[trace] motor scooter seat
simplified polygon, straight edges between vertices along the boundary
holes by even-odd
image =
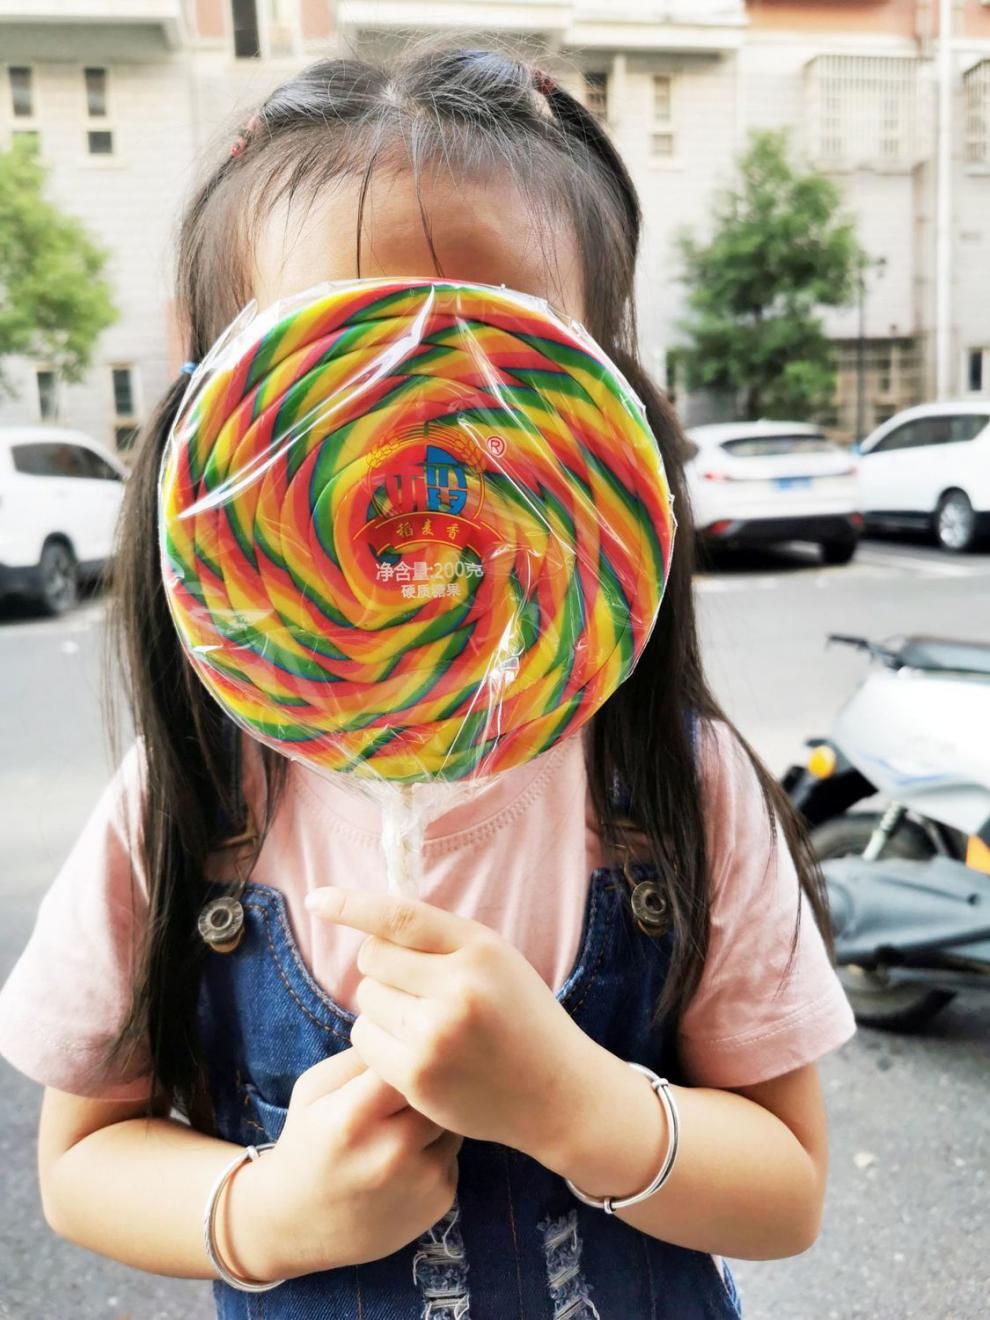
[[[896,651],[902,666],[929,671],[959,672],[990,676],[990,643],[925,637],[911,637]]]

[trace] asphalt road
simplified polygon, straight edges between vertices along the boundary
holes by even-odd
[[[860,1028],[853,1040],[821,1062],[831,1133],[831,1177],[824,1229],[812,1249],[799,1258],[774,1262],[733,1262],[747,1320],[983,1320],[990,1315],[990,1103],[990,999],[961,994],[924,1032],[897,1036]],[[877,638],[916,631],[990,640],[990,554],[956,559],[914,543],[866,542],[852,566],[824,569],[802,549],[727,558],[697,579],[703,636],[711,678],[729,713],[776,773],[800,755],[802,739],[827,730],[832,714],[864,671],[864,660],[843,649],[824,649],[827,631],[861,632]],[[104,605],[92,599],[65,621],[39,621],[22,609],[0,606],[0,978],[4,978],[29,934],[37,904],[96,800],[110,768],[99,697]],[[35,1181],[35,1136],[41,1088],[0,1061],[0,1317],[24,1320],[205,1320],[214,1314],[207,1284],[141,1274],[55,1239],[41,1217]]]

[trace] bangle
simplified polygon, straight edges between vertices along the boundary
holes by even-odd
[[[214,1235],[217,1208],[222,1191],[229,1177],[246,1159],[255,1160],[259,1159],[259,1151],[272,1147],[276,1143],[270,1142],[260,1146],[248,1145],[221,1171],[213,1185],[208,1198],[204,1218],[204,1237],[207,1254],[220,1279],[235,1289],[246,1292],[260,1292],[275,1288],[286,1280],[281,1279],[270,1282],[263,1282],[244,1279],[232,1273],[220,1258]]]
[[[667,1122],[668,1142],[665,1157],[657,1174],[649,1186],[639,1193],[619,1199],[608,1197],[600,1199],[590,1197],[581,1191],[569,1180],[564,1178],[569,1190],[583,1203],[594,1208],[602,1209],[608,1214],[643,1201],[657,1192],[668,1178],[673,1168],[678,1146],[679,1130],[678,1113],[667,1078],[662,1078],[641,1064],[630,1062],[629,1066],[643,1074],[649,1079],[651,1087],[664,1107]]]

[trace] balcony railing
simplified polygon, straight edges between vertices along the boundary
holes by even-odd
[[[184,31],[181,0],[0,0],[0,26],[15,25],[21,28],[38,27],[100,26],[153,32],[167,48],[174,49],[182,43]]]
[[[337,15],[340,30],[352,32],[410,28],[477,30],[548,34],[567,47],[603,49],[658,49],[662,48],[714,50],[738,45],[747,20],[744,0],[338,0]]]
[[[824,168],[846,169],[869,168],[894,172],[912,169],[930,150],[929,134],[930,116],[924,113],[922,99],[928,94],[920,75],[920,61],[914,57],[842,55],[823,55],[812,60],[807,68],[809,143],[810,154]]]
[[[968,165],[990,166],[990,59],[984,59],[967,71],[963,79],[965,114],[965,160]]]

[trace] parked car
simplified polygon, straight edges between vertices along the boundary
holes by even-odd
[[[818,543],[827,564],[849,563],[855,553],[862,525],[857,502],[855,458],[811,424],[762,421],[696,426],[686,432],[692,449],[686,470],[699,536],[709,544],[748,545],[800,540]]]
[[[114,531],[128,469],[113,453],[81,432],[59,427],[0,427],[0,596],[14,593],[31,597],[49,614],[63,613],[76,603],[80,581],[100,574],[110,558]]]
[[[876,429],[859,447],[859,492],[867,528],[931,531],[944,548],[957,553],[969,549],[983,533],[990,532],[990,399],[953,403],[927,404],[902,411]]]

